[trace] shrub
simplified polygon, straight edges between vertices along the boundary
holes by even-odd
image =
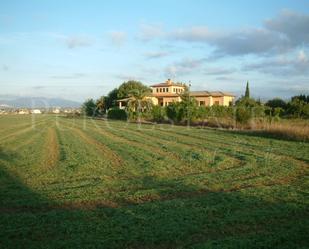
[[[279,117],[283,114],[284,110],[283,108],[279,107],[275,107],[273,113],[275,117]]]
[[[179,105],[179,109],[178,114],[179,121],[183,121],[188,122],[195,121],[197,118],[197,114],[198,114],[197,110],[198,108],[196,99],[190,95],[189,91],[186,90],[185,92],[181,94],[181,101]]]
[[[303,114],[304,118],[309,118],[309,104],[306,104],[303,108]]]
[[[126,120],[127,118],[127,114],[125,110],[117,108],[113,108],[109,110],[107,115],[108,119],[122,120]]]
[[[256,105],[256,106],[250,109],[251,108],[247,108],[251,111],[251,115],[258,118],[259,117],[264,117],[265,115],[265,107],[261,105]]]
[[[164,120],[165,118],[165,112],[164,108],[163,108],[160,106],[153,106],[153,107],[151,111],[152,120],[155,121],[160,122]]]
[[[251,118],[251,111],[250,109],[243,106],[239,106],[238,108],[237,106],[236,113],[236,121],[241,124],[248,124]]]
[[[207,106],[199,106],[197,110],[197,114],[196,115],[198,119],[203,120],[208,119],[211,114],[211,108]]]
[[[183,114],[181,110],[180,103],[178,102],[174,102],[169,105],[165,107],[166,114],[169,119],[175,122],[180,122],[182,119]]]

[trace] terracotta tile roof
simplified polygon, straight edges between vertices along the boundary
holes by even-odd
[[[150,96],[159,98],[162,97],[177,97],[180,95],[176,93],[172,93],[166,92],[168,93],[151,93],[151,94]]]
[[[190,94],[192,96],[210,96],[211,95],[210,92],[206,91],[191,91]]]
[[[175,86],[184,87],[182,84],[178,83],[173,83],[175,82],[169,83],[164,82],[166,83],[159,83],[149,86],[152,87],[164,87]]]
[[[221,95],[219,96],[230,96],[235,97],[235,95],[231,93],[227,92],[223,92],[222,91],[218,92],[211,92],[213,95],[213,93],[216,94],[217,93]]]
[[[236,95],[227,92],[215,91],[210,92],[208,91],[191,91],[190,94],[192,96],[211,96],[215,97],[230,96],[234,96]]]

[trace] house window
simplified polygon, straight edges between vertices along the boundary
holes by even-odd
[[[173,90],[174,93],[176,91],[174,87]]]
[[[219,105],[219,101],[215,101],[214,104],[215,105]]]
[[[160,88],[160,92],[162,92],[162,88]]]
[[[170,89],[166,88],[166,92],[170,91],[168,90]]]
[[[201,106],[205,106],[205,101],[199,101],[199,105]]]
[[[159,92],[159,89],[157,87],[156,92]]]
[[[163,88],[163,92],[165,92],[165,88]]]

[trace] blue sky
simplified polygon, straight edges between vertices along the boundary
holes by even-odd
[[[58,97],[80,101],[90,97],[97,97],[105,94],[123,82],[130,79],[140,80],[146,84],[162,82],[171,77],[174,81],[191,82],[193,90],[218,90],[234,92],[239,95],[244,89],[246,81],[250,81],[251,91],[255,97],[267,98],[276,97],[286,98],[299,93],[309,94],[309,1],[205,1],[69,1],[27,1],[1,0],[0,5],[0,94],[31,96]]]

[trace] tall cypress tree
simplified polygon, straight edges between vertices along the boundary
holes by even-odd
[[[250,98],[250,93],[249,86],[249,82],[247,81],[245,95],[246,98]]]

